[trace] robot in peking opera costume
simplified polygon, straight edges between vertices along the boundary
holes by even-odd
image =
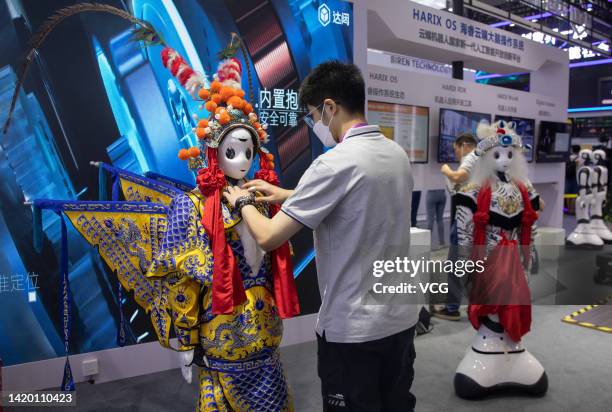
[[[523,152],[522,139],[514,132],[514,123],[500,121],[492,125],[485,122],[478,125],[477,134],[480,141],[477,148],[481,155],[469,183],[463,186],[457,194],[457,216],[459,251],[461,257],[465,259],[480,260],[484,269],[481,273],[474,272],[468,283],[469,293],[468,317],[477,333],[456,371],[454,385],[457,396],[469,399],[481,398],[494,391],[506,388],[518,389],[533,395],[542,395],[547,391],[548,383],[546,372],[538,360],[526,350],[521,341],[522,337],[529,332],[531,323],[531,298],[527,280],[532,254],[532,245],[540,199],[527,178],[527,166]]]
[[[116,274],[122,288],[133,293],[134,300],[148,313],[160,344],[180,352],[183,377],[191,383],[193,363],[199,367],[199,391],[197,411],[222,411],[276,412],[293,410],[293,403],[279,357],[279,347],[282,336],[282,319],[300,314],[292,267],[290,247],[287,242],[269,253],[260,248],[243,221],[239,210],[225,200],[222,193],[226,185],[242,185],[257,158],[260,165],[254,177],[278,185],[272,155],[263,147],[268,140],[265,125],[260,124],[241,86],[242,63],[234,57],[240,39],[233,33],[231,43],[221,54],[221,61],[212,83],[195,70],[174,50],[163,43],[149,23],[136,19],[127,12],[106,5],[84,4],[60,10],[44,27],[52,28],[64,18],[85,11],[103,11],[120,16],[136,24],[135,40],[164,47],[161,53],[162,63],[194,99],[201,100],[206,111],[194,129],[199,145],[181,150],[178,155],[197,176],[195,188],[154,173],[141,176],[101,163],[95,164],[113,176],[113,200],[88,201],[39,199],[33,201],[35,217],[43,209],[52,210],[62,217],[62,261],[66,262],[66,217]],[[255,201],[256,193],[242,202],[255,205],[263,215],[271,217],[280,210],[278,205]],[[68,358],[69,324],[66,333],[66,362],[62,390],[74,390]],[[69,314],[70,300],[67,264],[63,266],[64,307]],[[178,345],[171,344],[171,329],[176,336]],[[125,199],[119,201],[119,191]]]
[[[190,168],[197,172],[197,189],[178,198],[171,204],[167,232],[167,241],[149,267],[146,277],[167,279],[176,286],[170,298],[180,305],[180,315],[174,321],[184,360],[183,375],[190,381],[189,365],[193,360],[200,368],[199,411],[287,411],[293,409],[279,357],[278,349],[282,335],[282,318],[296,316],[299,312],[288,243],[270,253],[265,253],[259,246],[242,220],[239,211],[225,201],[221,193],[227,185],[243,184],[257,154],[260,161],[260,169],[254,176],[273,184],[278,184],[271,155],[263,147],[268,137],[250,103],[245,101],[241,83],[241,64],[231,56],[221,62],[209,89],[201,87],[196,91],[211,116],[199,120],[196,132],[201,146],[181,150],[178,157],[188,161]],[[188,90],[193,90],[191,77],[184,74],[192,72],[184,60],[171,48],[162,50],[162,61]],[[270,217],[278,211],[278,206],[256,203],[254,194],[250,200],[265,215]]]

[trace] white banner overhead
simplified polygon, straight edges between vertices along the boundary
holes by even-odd
[[[440,10],[434,9],[404,0],[368,0],[368,47],[408,55],[417,56],[439,62],[448,63],[455,61],[464,61],[466,67],[498,73],[508,73],[520,71],[537,71],[549,62],[568,65],[568,56],[566,52],[534,42],[523,37]]]
[[[437,112],[441,107],[467,111],[487,113],[494,115],[504,115],[524,117],[532,119],[562,122],[567,119],[567,104],[551,97],[527,92],[470,82],[465,80],[447,79],[420,73],[413,73],[392,68],[373,65],[368,65],[367,90],[367,99],[393,103],[409,104],[428,107],[432,109],[432,116],[437,116]]]

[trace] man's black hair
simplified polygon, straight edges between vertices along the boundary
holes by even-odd
[[[469,133],[463,133],[456,138],[453,144],[457,146],[463,146],[461,145],[467,144],[476,146],[477,145],[477,141],[473,134]]]
[[[299,94],[300,104],[304,106],[310,105],[316,107],[320,106],[326,98],[332,99],[345,108],[345,110],[352,114],[365,114],[365,84],[363,78],[359,69],[356,65],[335,60],[331,60],[320,64],[313,69],[304,80],[300,87]]]

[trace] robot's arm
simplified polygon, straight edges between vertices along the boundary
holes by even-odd
[[[593,182],[592,186],[594,189],[594,191],[598,192],[602,191],[602,168],[599,166],[595,166],[593,169]]]
[[[577,182],[579,186],[579,194],[583,195],[588,194],[590,187],[590,171],[587,167],[583,167],[578,170],[577,177]]]
[[[597,191],[600,192],[607,192],[608,176],[608,172],[606,167],[602,166],[598,166],[594,168],[594,171],[596,176],[597,184]]]
[[[458,204],[456,212],[457,235],[458,243],[458,256],[461,258],[467,258],[471,255],[471,251],[473,244],[473,234],[474,230],[473,219],[473,211],[469,206]]]
[[[584,207],[585,201],[586,196],[591,193],[590,188],[590,172],[588,168],[584,167],[578,170],[577,175],[577,180],[579,187],[578,196],[578,200],[580,203],[580,207]]]

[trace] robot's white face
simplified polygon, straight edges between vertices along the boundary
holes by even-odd
[[[218,156],[219,166],[226,176],[235,179],[240,179],[244,178],[250,169],[254,158],[254,148],[253,139],[250,132],[246,128],[239,127],[230,131],[222,140],[218,148]]]
[[[490,155],[492,159],[495,164],[495,170],[498,172],[506,172],[510,167],[515,155],[514,150],[511,146],[498,146],[491,149]]]

